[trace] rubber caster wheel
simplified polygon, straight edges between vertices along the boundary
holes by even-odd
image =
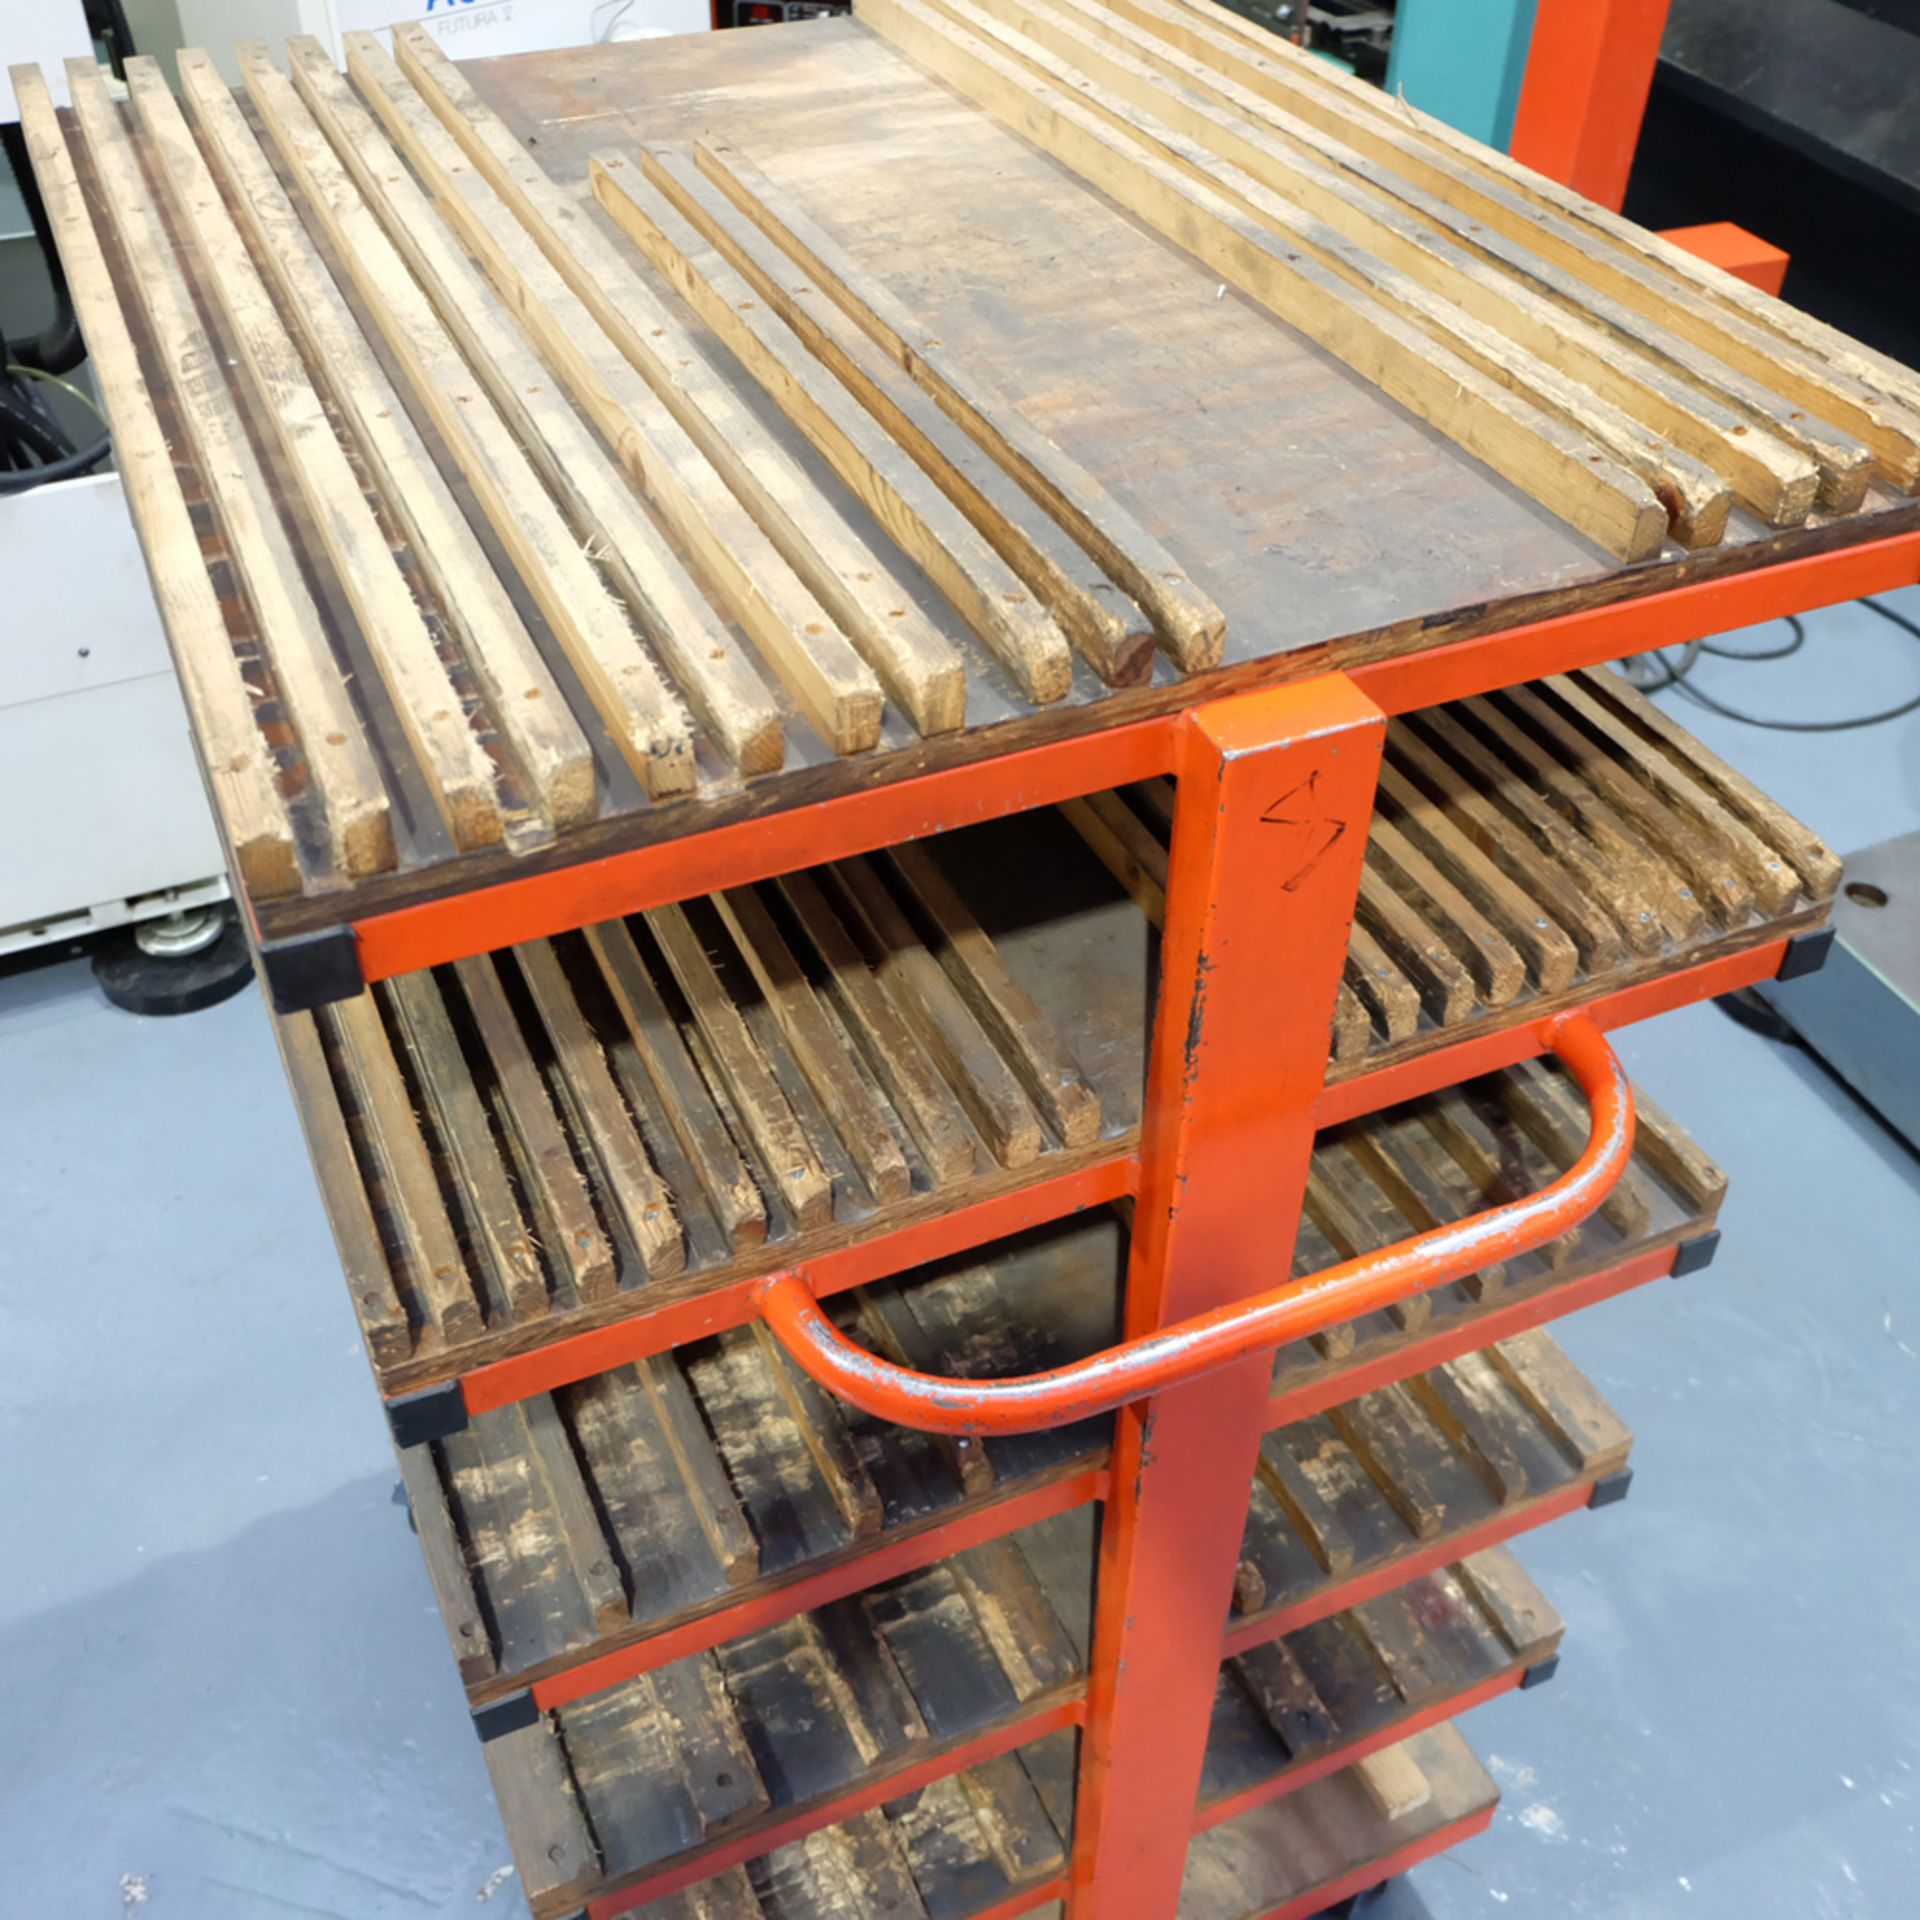
[[[108,1001],[125,1011],[148,1016],[182,1015],[215,1006],[238,993],[252,978],[252,963],[237,916],[229,906],[223,905],[167,916],[107,935],[96,947],[91,961],[95,978]]]

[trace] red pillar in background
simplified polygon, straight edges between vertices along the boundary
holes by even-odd
[[[1511,143],[1513,157],[1617,212],[1623,203],[1667,18],[1669,0],[1538,0],[1533,39]]]

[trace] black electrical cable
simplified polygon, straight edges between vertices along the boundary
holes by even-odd
[[[1920,711],[1920,695],[1880,712],[1829,721],[1800,721],[1750,714],[1728,706],[1694,686],[1689,678],[1694,661],[1674,667],[1662,660],[1667,677],[1644,691],[1657,692],[1670,688],[1702,708],[1739,723],[1774,731],[1811,734],[1848,732],[1874,727]],[[1799,650],[1805,639],[1805,629],[1797,619],[1789,617],[1796,637],[1785,647],[1752,653],[1700,646],[1699,653],[1713,652],[1721,657],[1756,661],[1783,658]],[[1920,624],[1874,598],[1862,598],[1858,603],[1914,638],[1920,638]]]
[[[35,173],[29,163],[23,129],[19,121],[0,124],[0,141],[28,214],[50,282],[55,303],[55,319],[35,337],[9,343],[7,359],[56,375],[67,374],[86,357],[86,347],[75,313]]]
[[[26,404],[8,383],[0,382],[0,431],[17,446],[46,460],[60,459],[74,451],[73,442],[51,417],[37,407]]]
[[[50,481],[70,478],[84,473],[111,452],[111,436],[103,434],[93,443],[61,458],[41,465],[10,471],[0,471],[0,494],[18,493]]]
[[[1804,621],[1798,616],[1789,615],[1784,617],[1791,631],[1791,637],[1784,646],[1750,651],[1730,648],[1702,642],[1698,651],[1713,657],[1737,661],[1762,662],[1787,658],[1798,652],[1806,643],[1808,635]]]

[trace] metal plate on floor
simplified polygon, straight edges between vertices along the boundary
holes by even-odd
[[[1823,970],[1793,982],[1768,982],[1758,990],[1830,1066],[1909,1143],[1920,1149],[1920,831],[1883,842],[1846,858],[1846,878],[1834,902],[1835,944]]]

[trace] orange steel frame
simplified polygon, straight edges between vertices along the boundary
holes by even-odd
[[[1393,661],[1240,695],[1190,710],[368,919],[355,930],[368,979],[1148,776],[1178,776],[1160,985],[1142,1135],[1137,1150],[810,1264],[807,1281],[824,1294],[1083,1206],[1131,1195],[1135,1210],[1122,1333],[1128,1340],[1259,1294],[1288,1269],[1315,1127],[1538,1051],[1534,1026],[1477,1034],[1416,1061],[1327,1086],[1332,1019],[1388,715],[1920,580],[1920,534],[1906,534],[1442,646]],[[1120,1409],[1107,1473],[1061,1479],[1035,1500],[1101,1498],[1103,1516],[1087,1694],[651,1875],[589,1902],[593,1920],[612,1915],[1066,1724],[1082,1728],[1074,1847],[1065,1883],[1026,1891],[995,1909],[1005,1919],[1064,1894],[1071,1920],[1170,1920],[1176,1910],[1220,1659],[1226,1654],[1401,1581],[1585,1503],[1591,1487],[1578,1483],[1292,1610],[1224,1629],[1261,1434],[1314,1404],[1322,1386],[1274,1391],[1267,1353]],[[468,1373],[462,1391],[471,1410],[495,1406],[751,1316],[753,1281]],[[1774,971],[1777,942],[1587,1008],[1603,1029]],[[1486,1826],[1478,1814],[1275,1913],[1312,1913]],[[1362,1368],[1339,1388],[1444,1359],[1454,1338],[1491,1339],[1485,1316]],[[750,1603],[787,1611],[872,1577],[869,1557]],[[1667,1270],[1670,1250],[1573,1283],[1582,1300],[1600,1298]],[[991,1512],[919,1534],[901,1549],[916,1558],[992,1522]],[[671,1629],[666,1648],[687,1652],[743,1615],[728,1611]],[[1553,1291],[1500,1310],[1506,1332],[1572,1303]],[[623,1649],[593,1673],[605,1685],[651,1655]],[[574,1697],[574,1675],[543,1682],[537,1698]]]
[[[361,974],[372,981],[838,858],[1172,772],[1185,714],[1175,713],[856,792],[819,803],[368,916],[353,925]],[[1348,678],[1389,715],[1644,651],[1920,582],[1920,532],[1900,534],[1504,629],[1353,669]]]

